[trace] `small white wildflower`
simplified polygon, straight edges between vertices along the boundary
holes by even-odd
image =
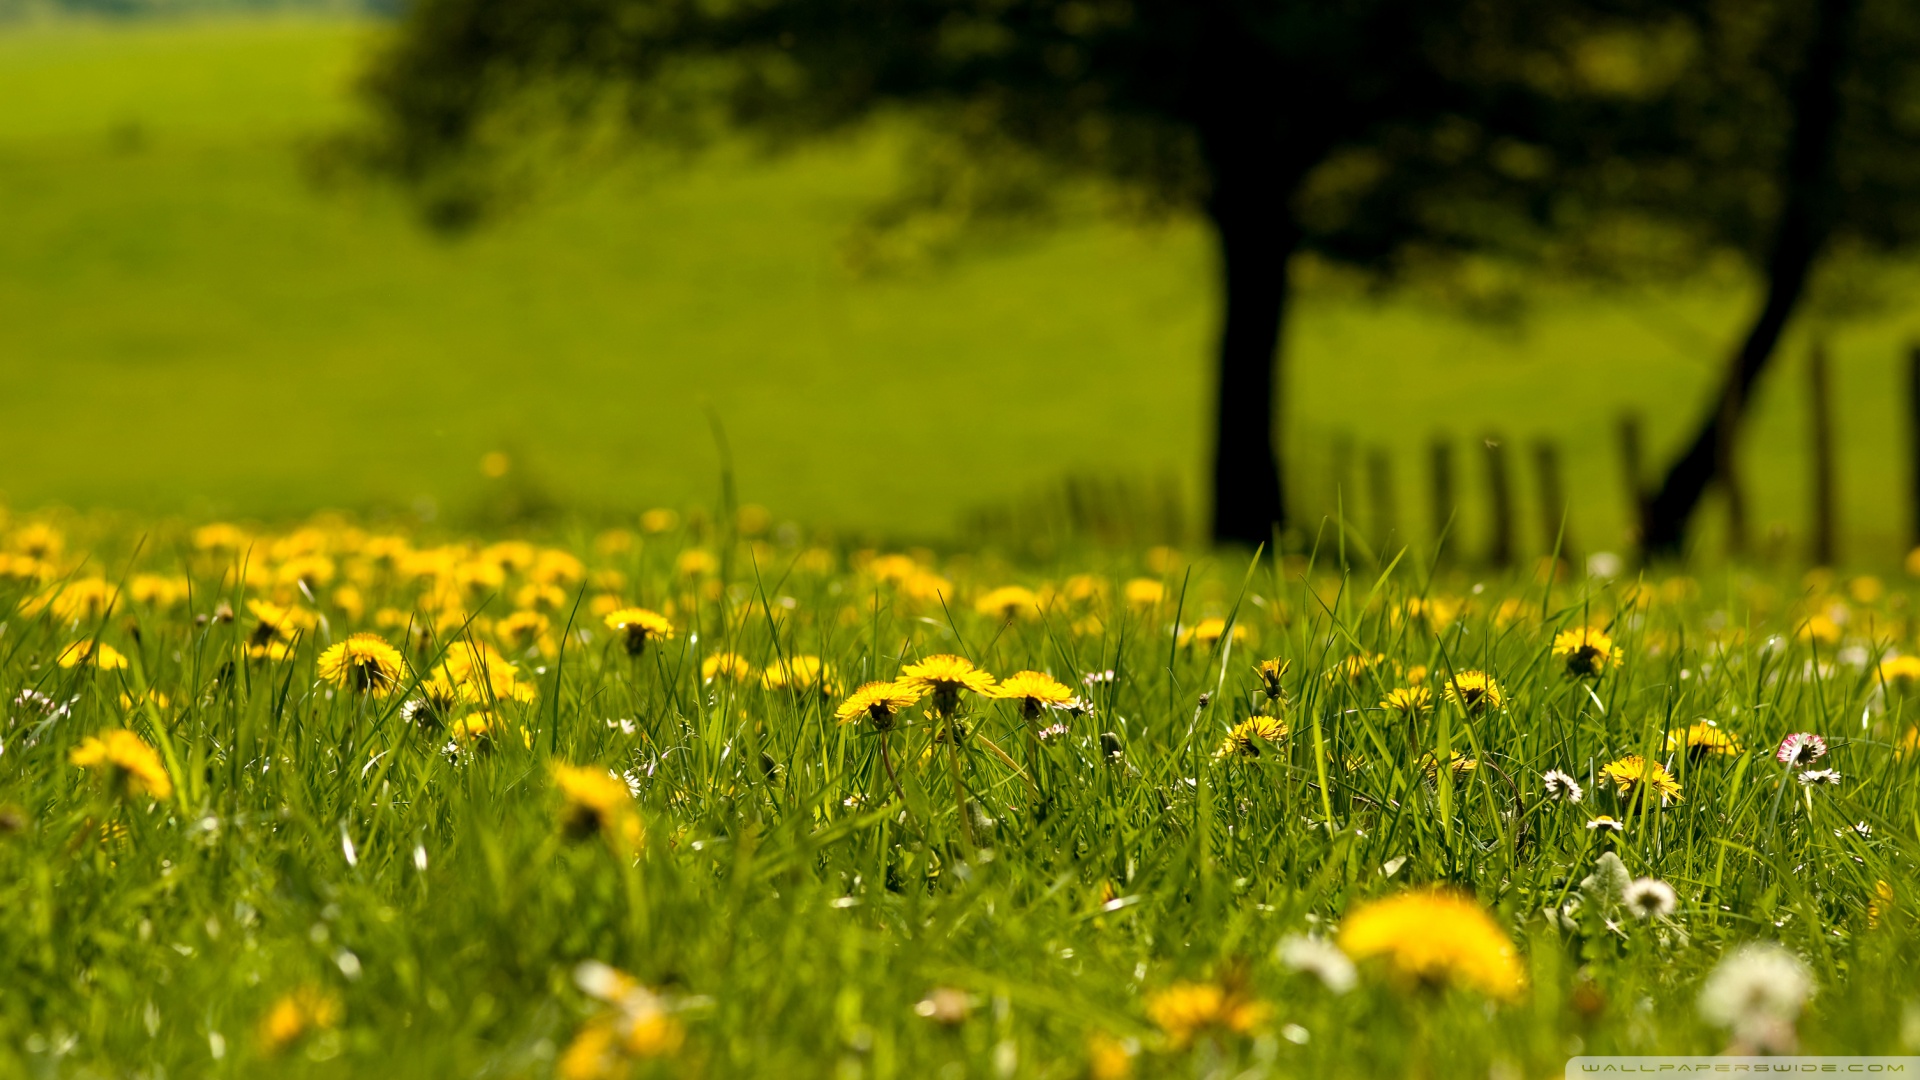
[[[1584,789],[1569,773],[1553,768],[1542,775],[1543,786],[1548,797],[1555,800],[1571,804],[1578,804],[1584,800]]]
[[[1309,973],[1315,976],[1334,994],[1344,994],[1356,985],[1356,972],[1353,963],[1336,945],[1321,938],[1306,935],[1290,934],[1282,939],[1277,949],[1277,956],[1282,964],[1292,970]]]
[[[1828,753],[1827,743],[1821,736],[1811,733],[1801,732],[1788,735],[1779,745],[1775,754],[1777,762],[1790,767],[1804,767]]]
[[[1820,784],[1839,785],[1844,777],[1837,771],[1831,768],[1818,770],[1807,770],[1800,773],[1797,778],[1799,783],[1806,787],[1810,787]]]
[[[1628,910],[1640,919],[1664,918],[1672,915],[1676,911],[1678,899],[1674,889],[1664,881],[1648,877],[1643,877],[1628,883],[1623,894],[1623,901]]]
[[[1037,737],[1043,742],[1048,742],[1055,738],[1062,737],[1069,733],[1069,726],[1064,723],[1058,723],[1042,729],[1037,732]]]
[[[1112,683],[1115,679],[1115,672],[1112,668],[1098,672],[1091,672],[1082,676],[1082,683],[1090,688],[1102,683]]]
[[[1862,821],[1851,826],[1834,830],[1834,835],[1843,838],[1850,834],[1856,835],[1864,839],[1870,839],[1874,833],[1870,824]]]
[[[1589,820],[1585,826],[1589,831],[1619,833],[1624,832],[1624,823],[1608,815],[1600,815]]]

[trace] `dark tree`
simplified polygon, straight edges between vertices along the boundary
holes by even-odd
[[[1758,382],[1796,311],[1802,307],[1822,261],[1837,251],[1870,255],[1896,253],[1920,241],[1920,10],[1908,0],[1759,0],[1745,4],[1693,3],[1674,5],[1697,58],[1646,115],[1662,129],[1645,138],[1646,160],[1667,159],[1667,175],[1683,182],[1655,195],[1648,209],[1695,237],[1700,250],[1732,250],[1742,255],[1764,283],[1763,298],[1694,434],[1645,506],[1641,543],[1648,555],[1678,555],[1706,490],[1718,479],[1725,482],[1730,500],[1739,498],[1732,465],[1740,426]]]
[[[1580,209],[1565,200],[1593,187],[1564,181],[1589,163],[1631,149],[1610,136],[1644,103],[1583,61],[1591,41],[1647,17],[1639,4],[1504,0],[418,0],[367,82],[382,121],[366,145],[377,161],[418,186],[444,221],[463,220],[483,205],[488,160],[513,155],[527,116],[606,117],[642,131],[700,131],[708,122],[792,140],[858,124],[881,110],[903,110],[968,141],[973,154],[1021,156],[1061,176],[1097,175],[1160,203],[1200,208],[1217,233],[1223,287],[1212,482],[1212,535],[1221,542],[1262,543],[1287,523],[1276,418],[1280,413],[1279,349],[1296,259],[1306,253],[1382,276],[1485,249],[1525,252]]]

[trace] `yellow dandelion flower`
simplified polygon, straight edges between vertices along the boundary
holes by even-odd
[[[314,613],[294,607],[285,607],[258,598],[247,601],[247,608],[258,620],[248,639],[249,646],[262,646],[275,639],[291,642],[303,632],[311,630],[317,626],[318,618]]]
[[[898,682],[876,681],[862,685],[836,709],[835,716],[839,723],[846,724],[867,720],[879,731],[889,731],[894,725],[896,715],[919,701],[924,692],[921,688],[902,684]]]
[[[96,623],[111,613],[119,604],[119,592],[112,583],[98,578],[73,580],[42,594],[22,601],[19,608],[25,616],[36,616],[45,611],[50,611],[57,620],[64,623]]]
[[[1478,715],[1489,710],[1498,710],[1506,704],[1504,691],[1493,678],[1484,672],[1476,670],[1457,671],[1442,689],[1446,700],[1470,715]]]
[[[1920,680],[1920,657],[1906,656],[1899,656],[1882,662],[1878,669],[1881,679],[1886,683],[1904,691],[1912,689]]]
[[[489,745],[496,730],[496,725],[491,713],[477,712],[463,717],[452,725],[450,731],[456,742],[478,746]]]
[[[1357,686],[1365,679],[1367,675],[1387,662],[1385,655],[1375,653],[1346,657],[1332,665],[1324,674],[1326,681],[1331,684],[1344,683]]]
[[[731,652],[720,652],[704,658],[701,664],[702,682],[709,683],[721,676],[736,683],[745,683],[754,677],[754,668],[745,658]]]
[[[112,646],[90,640],[72,643],[63,649],[57,658],[58,667],[70,669],[83,664],[89,664],[101,670],[115,670],[126,669],[129,665],[127,658]]]
[[[1284,681],[1292,662],[1287,659],[1275,658],[1263,661],[1255,666],[1255,673],[1261,682],[1263,690],[1270,700],[1284,703],[1287,698]]]
[[[1130,1080],[1133,1074],[1134,1053],[1127,1043],[1102,1033],[1096,1032],[1089,1036],[1087,1042],[1087,1080]]]
[[[11,549],[38,559],[46,559],[61,553],[65,547],[65,538],[57,528],[43,522],[33,522],[25,525],[10,535],[8,545]]]
[[[1159,1027],[1173,1049],[1183,1049],[1191,1045],[1198,1036],[1210,1033],[1246,1035],[1264,1023],[1270,1013],[1268,1005],[1251,997],[1243,985],[1234,979],[1232,986],[1216,982],[1177,982],[1151,995],[1146,1004],[1147,1018]]]
[[[573,584],[580,581],[585,574],[585,567],[581,560],[567,551],[551,548],[544,548],[539,551],[533,563],[527,570],[527,577],[535,583],[547,585]]]
[[[701,577],[717,573],[719,568],[719,559],[712,553],[702,549],[688,549],[677,556],[675,566],[677,573],[685,577]]]
[[[1608,764],[1600,770],[1601,779],[1614,783],[1617,794],[1623,799],[1631,800],[1636,798],[1642,790],[1650,789],[1659,796],[1662,804],[1682,801],[1681,787],[1665,766],[1658,762],[1647,760],[1636,754],[1623,757]]]
[[[933,711],[943,716],[951,715],[958,706],[962,692],[985,694],[992,690],[997,681],[991,674],[979,669],[968,659],[950,654],[937,654],[915,662],[906,667],[897,681],[903,685],[921,690],[932,695]]]
[[[383,697],[396,688],[401,678],[404,661],[400,652],[378,634],[357,633],[323,651],[318,660],[318,673],[324,681],[356,693],[368,693]]]
[[[1719,728],[1710,720],[1700,719],[1685,729],[1668,732],[1667,749],[1671,751],[1685,750],[1691,760],[1698,760],[1710,755],[1738,755],[1742,748],[1737,737]]]
[[[554,763],[551,768],[554,782],[563,799],[561,826],[564,834],[575,840],[601,836],[621,850],[636,850],[642,838],[642,827],[626,781],[606,769]]]
[[[824,696],[833,696],[839,692],[839,683],[832,667],[815,655],[796,655],[779,659],[761,673],[762,688],[771,691],[816,691]]]
[[[1800,641],[1828,645],[1837,644],[1842,636],[1842,626],[1827,613],[1815,613],[1803,621],[1796,630],[1796,635]]]
[[[1422,685],[1428,680],[1429,670],[1426,665],[1413,665],[1406,670],[1405,677],[1407,682],[1411,685]]]
[[[1337,940],[1341,949],[1358,962],[1380,957],[1403,982],[1422,987],[1464,986],[1496,998],[1516,998],[1523,986],[1523,975],[1510,937],[1475,899],[1451,892],[1420,890],[1362,904],[1346,917]]]
[[[72,765],[98,772],[107,778],[109,786],[121,797],[140,794],[163,800],[172,796],[173,785],[159,754],[135,733],[124,729],[116,729],[99,736],[90,736],[70,751],[69,760]]]
[[[1431,712],[1433,705],[1433,696],[1431,690],[1423,685],[1392,689],[1380,703],[1380,708],[1398,713],[1405,719],[1413,719]]]
[[[1217,645],[1229,633],[1225,618],[1210,617],[1201,620],[1181,635],[1181,644],[1209,649]],[[1235,622],[1231,631],[1233,643],[1244,644],[1252,640],[1253,632],[1247,625]]]
[[[1157,580],[1145,577],[1132,579],[1126,582],[1123,588],[1123,593],[1127,604],[1135,608],[1148,609],[1156,607],[1164,601],[1166,590],[1164,584]]]
[[[1019,703],[1023,719],[1036,720],[1046,708],[1068,705],[1076,699],[1073,691],[1045,673],[1028,670],[1018,672],[1004,680],[987,692],[987,696]]]
[[[1623,653],[1606,634],[1599,630],[1590,628],[1566,630],[1556,635],[1552,644],[1552,655],[1563,660],[1567,675],[1576,678],[1593,678],[1605,673],[1607,667],[1619,665]]]
[[[547,615],[536,611],[525,610],[514,613],[496,623],[493,629],[494,635],[504,647],[514,651],[523,652],[541,643],[551,629],[551,621]]]
[[[994,589],[980,596],[975,603],[975,610],[981,614],[1005,621],[1038,615],[1040,610],[1039,598],[1032,590],[1018,585],[1010,585]]]
[[[1459,751],[1450,751],[1448,761],[1451,774],[1457,779],[1465,778],[1479,768],[1479,760],[1467,757]],[[1438,759],[1433,753],[1427,753],[1420,760],[1420,766],[1425,777],[1430,781],[1438,778]]]
[[[482,700],[531,702],[538,696],[534,686],[520,679],[517,666],[482,641],[461,641],[450,648],[442,659],[437,673],[443,673],[453,682],[461,686],[472,699]]]
[[[150,687],[142,694],[136,697],[124,691],[119,696],[119,702],[123,710],[130,711],[149,703],[164,711],[170,707],[171,701],[168,695]]]
[[[1869,929],[1877,929],[1885,915],[1894,908],[1895,895],[1892,887],[1886,880],[1876,880],[1874,888],[1874,894],[1868,905],[1867,912]]]
[[[1444,631],[1458,619],[1465,607],[1465,601],[1450,597],[1411,598],[1404,604],[1404,611],[1410,619],[1424,624],[1436,634]]]
[[[127,592],[135,602],[162,610],[171,609],[187,598],[189,591],[188,580],[182,576],[166,576],[150,574],[138,574],[128,582]]]
[[[337,1027],[345,1013],[338,999],[318,988],[302,987],[279,998],[269,1010],[260,1025],[260,1040],[266,1053],[272,1056],[281,1053],[310,1033],[330,1030]]]
[[[1227,734],[1213,755],[1218,759],[1233,757],[1259,757],[1261,744],[1277,745],[1286,739],[1290,730],[1288,724],[1279,718],[1265,715],[1254,715],[1235,725]]]
[[[655,639],[667,640],[674,636],[674,628],[666,617],[648,609],[635,607],[628,607],[609,612],[604,618],[605,626],[621,633],[627,654],[638,657],[645,649],[649,642]]]

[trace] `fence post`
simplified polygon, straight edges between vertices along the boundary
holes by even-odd
[[[1443,536],[1449,546],[1457,546],[1457,537],[1449,532],[1457,506],[1452,457],[1452,445],[1446,435],[1436,434],[1430,443],[1431,511],[1431,536],[1435,546],[1434,557],[1437,564],[1448,560],[1448,547],[1443,545]]]
[[[1558,450],[1551,438],[1541,437],[1534,442],[1533,453],[1540,499],[1539,508],[1543,550],[1550,553],[1558,549],[1559,557],[1568,567],[1578,566],[1579,561],[1570,511],[1563,484]]]
[[[1512,492],[1507,460],[1502,442],[1497,435],[1489,434],[1483,438],[1490,505],[1488,563],[1495,568],[1506,568],[1512,566],[1515,556]]]
[[[1817,566],[1832,566],[1837,556],[1835,489],[1835,470],[1828,353],[1824,342],[1816,342],[1811,352],[1809,366],[1809,394],[1813,501],[1812,542],[1812,558]]]

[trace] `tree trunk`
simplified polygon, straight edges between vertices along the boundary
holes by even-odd
[[[1287,522],[1276,418],[1279,410],[1279,344],[1289,289],[1288,264],[1299,242],[1299,230],[1291,215],[1291,198],[1301,171],[1287,166],[1278,148],[1247,144],[1262,141],[1238,131],[1208,144],[1213,187],[1206,207],[1219,239],[1225,305],[1219,342],[1212,489],[1212,537],[1215,542],[1254,545],[1269,541]]]
[[[1706,419],[1685,452],[1672,464],[1656,494],[1648,501],[1642,532],[1643,552],[1651,557],[1680,555],[1687,529],[1710,482],[1733,474],[1731,458],[1753,386],[1777,348],[1782,332],[1805,290],[1809,276],[1831,232],[1836,200],[1833,157],[1840,112],[1839,86],[1846,55],[1849,30],[1860,0],[1818,0],[1805,65],[1795,84],[1791,137],[1783,166],[1784,201],[1768,257],[1766,298],[1732,362]]]

